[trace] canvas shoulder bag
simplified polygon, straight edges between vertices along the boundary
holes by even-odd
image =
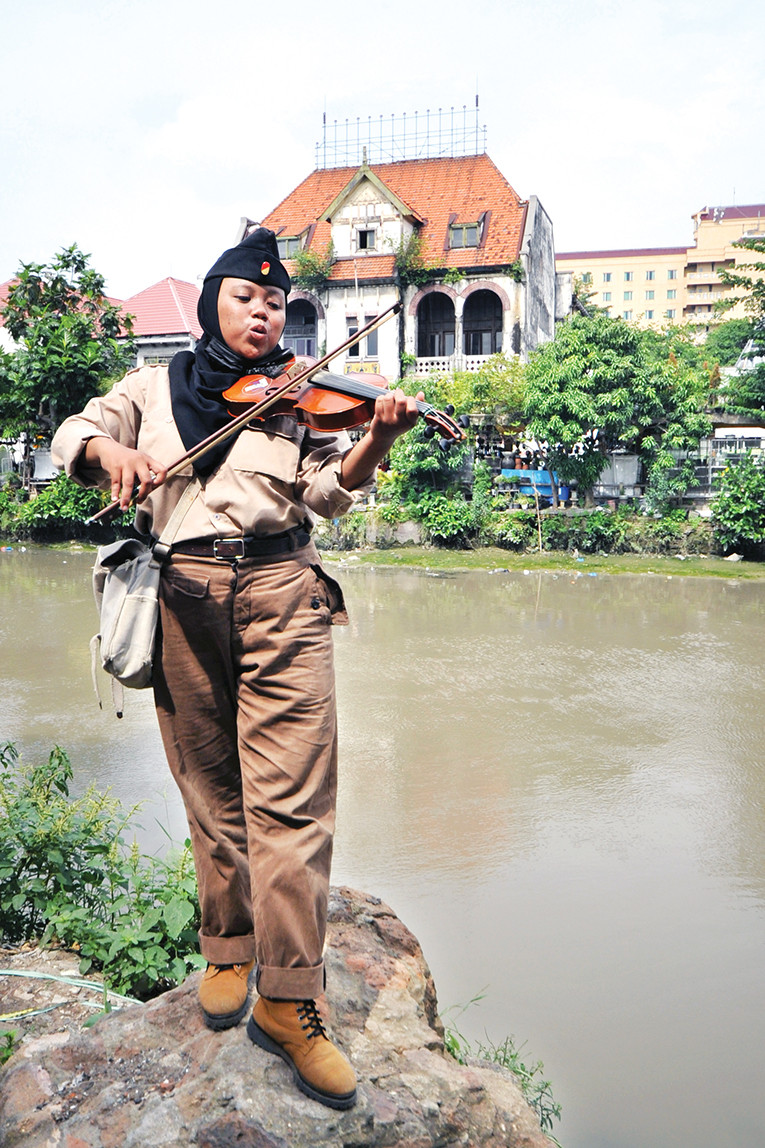
[[[99,632],[90,640],[94,688],[101,704],[96,675],[97,664],[112,677],[113,695],[117,712],[121,717],[122,689],[114,690],[115,685],[137,689],[148,688],[151,684],[159,605],[158,601],[160,573],[182,521],[201,488],[196,475],[184,491],[158,541],[151,548],[138,538],[122,539],[99,548],[92,576],[94,596],[100,619]]]

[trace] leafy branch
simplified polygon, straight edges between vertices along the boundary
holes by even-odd
[[[335,260],[335,250],[331,239],[323,250],[302,249],[294,253],[292,257],[297,269],[293,277],[294,282],[302,289],[317,292],[324,287],[328,279]]]

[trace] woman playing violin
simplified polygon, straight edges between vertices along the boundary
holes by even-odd
[[[152,684],[166,758],[185,802],[197,874],[201,909],[200,950],[208,963],[198,993],[206,1025],[219,1030],[239,1023],[247,1012],[250,978],[259,993],[246,1027],[250,1040],[288,1062],[299,1088],[324,1105],[347,1109],[357,1099],[353,1067],[324,1030],[315,1002],[324,990],[323,952],[335,814],[337,739],[331,625],[347,622],[341,589],[322,567],[310,531],[316,516],[334,518],[347,512],[372,485],[375,469],[395,440],[418,420],[417,401],[398,390],[380,394],[366,435],[353,445],[345,432],[322,433],[283,413],[252,423],[166,480],[168,463],[230,421],[223,392],[245,374],[281,377],[293,358],[280,347],[290,283],[272,232],[261,228],[219,258],[205,277],[198,310],[204,333],[195,351],[179,353],[168,366],[140,367],[62,424],[53,441],[54,458],[77,482],[109,489],[124,510],[137,492],[136,529],[157,539],[190,481],[200,486],[177,532],[160,584],[160,639]]]

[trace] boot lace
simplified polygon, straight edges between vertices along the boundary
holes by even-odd
[[[299,1004],[297,1010],[299,1019],[304,1022],[302,1025],[302,1029],[307,1032],[307,1039],[321,1036],[328,1039],[323,1023],[319,1015],[315,1001],[309,1000]]]

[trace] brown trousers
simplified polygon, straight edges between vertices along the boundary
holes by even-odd
[[[230,563],[175,555],[163,571],[160,596],[161,654],[155,661],[155,700],[166,756],[186,806],[197,876],[201,909],[200,950],[209,963],[228,964],[257,959],[259,992],[274,999],[311,999],[323,992],[323,954],[336,799],[337,732],[331,622],[345,620],[340,588],[322,571],[313,543],[287,556]]]

